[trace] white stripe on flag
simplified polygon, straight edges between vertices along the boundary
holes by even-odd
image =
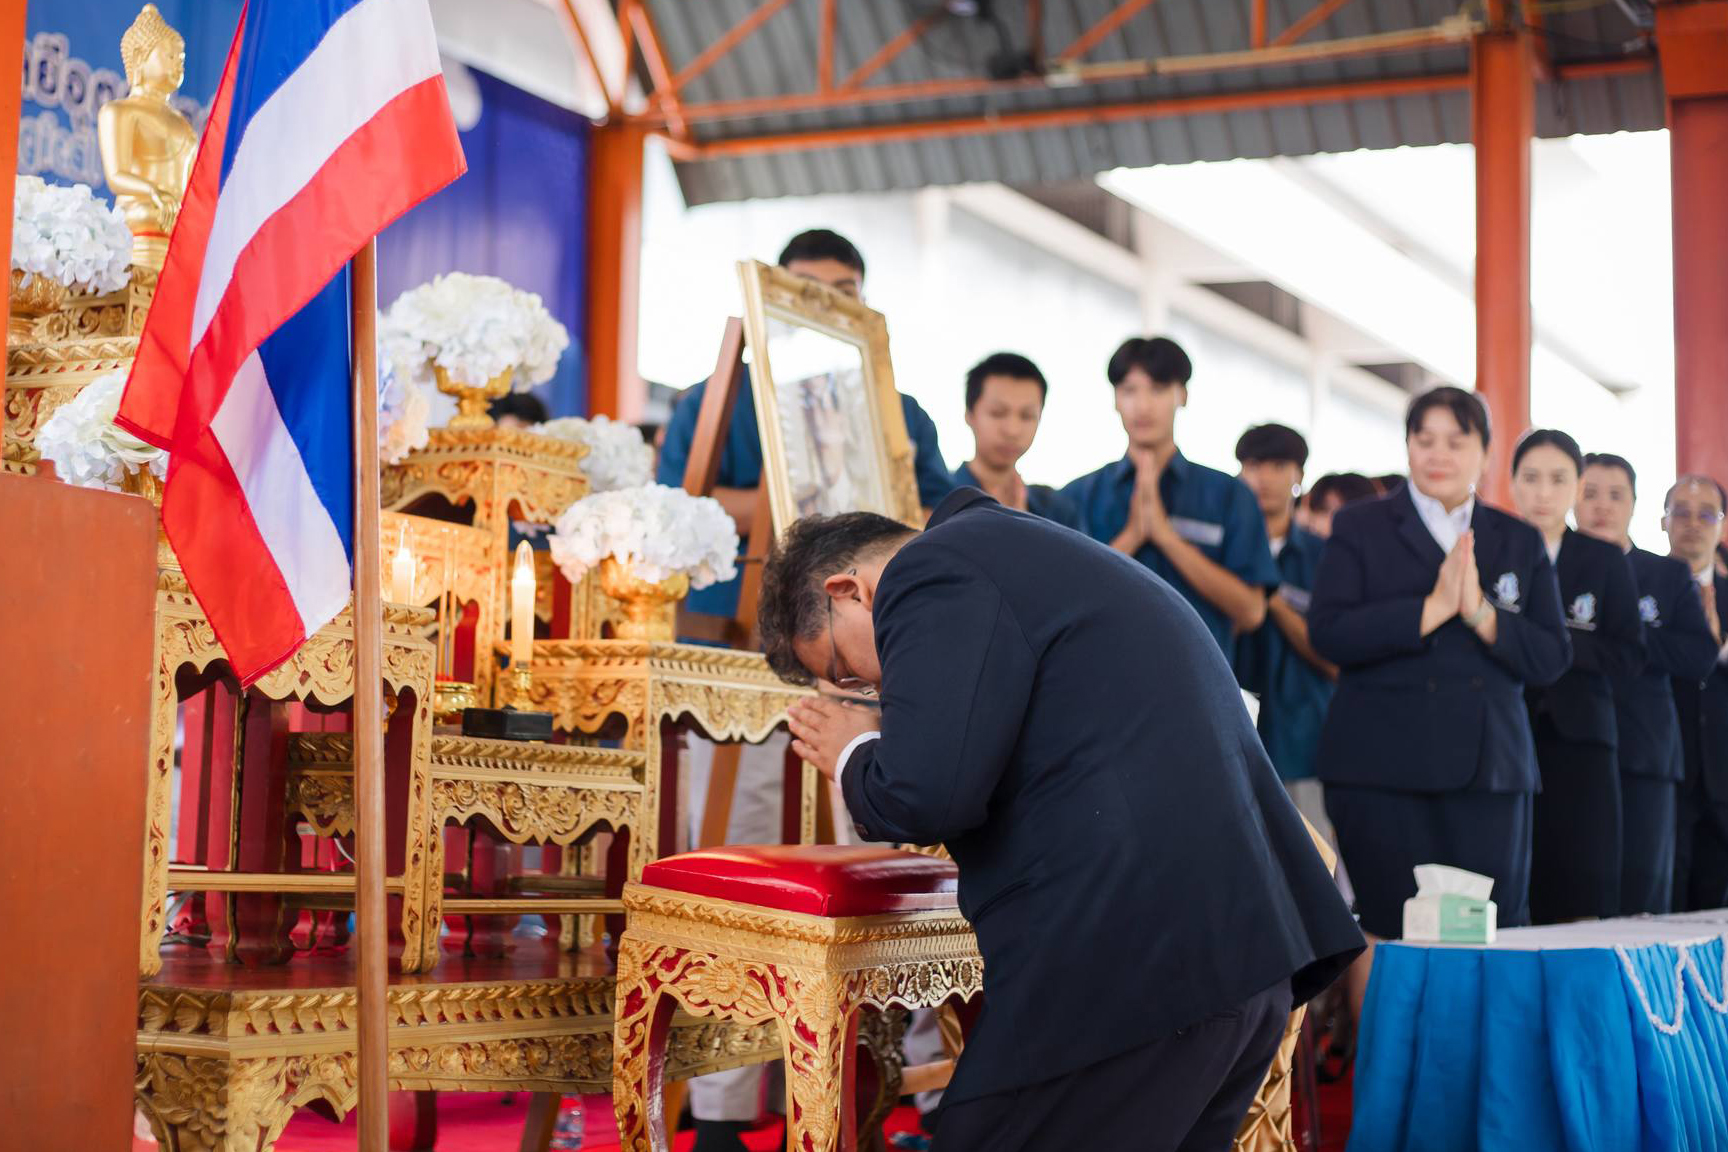
[[[195,305],[190,346],[196,347],[201,341],[226,290],[241,252],[265,223],[304,188],[342,144],[400,94],[442,72],[426,0],[364,0],[339,18],[308,58],[275,91],[248,124],[218,198]]]
[[[285,582],[309,636],[345,608],[351,592],[351,573],[337,528],[314,490],[302,458],[280,414],[258,353],[253,352],[242,365],[210,426],[241,485],[255,523]]]

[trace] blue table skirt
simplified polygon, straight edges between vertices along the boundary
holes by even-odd
[[[1486,948],[1383,944],[1376,950],[1357,1056],[1350,1152],[1559,1152],[1650,1152],[1654,1150],[1728,1150],[1728,991],[1724,987],[1724,924],[1661,918],[1505,932],[1499,945]]]

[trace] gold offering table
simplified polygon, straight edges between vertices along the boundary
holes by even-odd
[[[356,990],[352,956],[308,956],[285,968],[252,969],[226,964],[199,951],[173,947],[161,972],[140,985],[136,1096],[165,1152],[262,1152],[272,1146],[296,1109],[322,1099],[342,1116],[356,1103]],[[502,1092],[605,1093],[612,1083],[614,978],[603,955],[566,953],[546,941],[524,943],[504,959],[448,958],[434,975],[392,976],[388,999],[391,1089]],[[682,1078],[776,1058],[781,1040],[773,1024],[739,1025],[678,1015],[672,1021],[667,1074]]]
[[[783,723],[792,702],[815,693],[780,681],[760,653],[687,644],[632,640],[539,640],[534,644],[528,707],[553,713],[555,728],[590,737],[622,727],[621,743],[644,756],[645,811],[659,814],[659,827],[632,841],[629,874],[633,880],[659,854],[670,849],[677,805],[669,802],[676,779],[676,747],[667,740],[666,726],[687,720],[711,740],[761,742]],[[799,815],[800,841],[812,842],[816,828],[817,778],[814,767],[804,766]]]
[[[413,762],[407,794],[405,867],[402,876],[403,972],[428,971],[440,961],[439,927],[445,914],[538,914],[550,916],[619,912],[623,875],[608,875],[606,898],[505,895],[445,897],[445,826],[483,820],[490,830],[512,842],[573,846],[603,830],[637,839],[646,829],[644,755],[639,751],[495,740],[440,733],[432,737],[429,760]],[[353,738],[345,733],[298,734],[289,742],[288,811],[303,815],[321,837],[349,834],[354,829]]]

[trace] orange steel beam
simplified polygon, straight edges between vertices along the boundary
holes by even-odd
[[[1033,62],[1042,63],[1044,43],[1042,21],[1042,0],[1027,0],[1027,20],[1029,39],[1029,49]]]
[[[628,91],[629,81],[634,58],[634,38],[632,13],[639,0],[618,0],[615,18],[619,27],[623,59],[625,63],[624,90]]]
[[[1083,33],[1057,56],[1058,61],[1069,61],[1081,58],[1138,13],[1152,4],[1156,0],[1123,0],[1120,4]]]
[[[1267,0],[1251,0],[1251,18],[1250,41],[1251,46],[1255,48],[1265,47],[1267,42]]]
[[[1510,448],[1529,425],[1532,322],[1530,291],[1531,155],[1535,124],[1534,52],[1530,32],[1521,28],[1477,35],[1473,46],[1470,79],[1476,191],[1476,387],[1487,404],[1494,433],[1484,488],[1488,500],[1505,505],[1510,495]]]
[[[563,0],[563,9],[574,36],[593,74],[606,103],[607,120],[615,117],[618,105],[616,101],[581,21],[573,0]]]
[[[823,0],[820,18],[820,35],[818,53],[818,91],[824,93],[832,92],[833,86],[834,50],[836,15],[836,0]]]
[[[839,91],[843,93],[857,90],[867,79],[889,63],[913,44],[931,27],[943,17],[944,11],[938,8],[921,17],[886,44],[875,54],[867,60],[840,85]]]
[[[685,139],[689,138],[689,130],[684,118],[674,82],[654,24],[645,4],[635,3],[630,6],[629,17],[642,48],[643,57],[656,92],[660,97],[668,128],[675,138]]]
[[[1701,472],[1728,483],[1728,351],[1728,326],[1721,321],[1728,312],[1728,216],[1721,208],[1728,200],[1728,2],[1712,0],[1706,3],[1661,5],[1657,8],[1656,37],[1662,65],[1670,134],[1674,305],[1676,455],[1679,472]]]
[[[898,124],[877,124],[708,141],[697,145],[668,141],[668,148],[678,160],[691,160],[873,144],[909,139],[1016,131],[1174,117],[1466,90],[1471,80],[1467,73],[1454,73],[1229,93],[1210,94],[1079,107],[1066,107]]]
[[[1272,41],[1272,46],[1282,46],[1296,42],[1347,4],[1351,0],[1320,0],[1315,7],[1296,20]]]
[[[756,8],[701,52],[672,78],[660,98],[676,97],[687,83],[704,72],[767,21],[787,6],[792,0],[764,0]]]

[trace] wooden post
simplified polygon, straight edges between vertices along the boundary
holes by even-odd
[[[355,511],[353,529],[354,598],[352,607],[355,645],[353,711],[356,814],[356,948],[358,972],[358,1016],[359,1152],[387,1152],[389,1130],[386,1003],[388,975],[385,880],[385,794],[383,742],[382,659],[383,604],[380,577],[380,475],[377,450],[378,382],[376,368],[376,239],[357,253],[351,264],[352,358],[354,385],[354,420]]]
[[[1534,58],[1530,33],[1524,28],[1494,28],[1475,37],[1471,62],[1472,125],[1476,179],[1476,251],[1475,284],[1477,362],[1476,385],[1489,409],[1493,441],[1482,491],[1490,501],[1506,505],[1510,494],[1510,450],[1529,423],[1532,322],[1530,291],[1531,151],[1534,128]]]

